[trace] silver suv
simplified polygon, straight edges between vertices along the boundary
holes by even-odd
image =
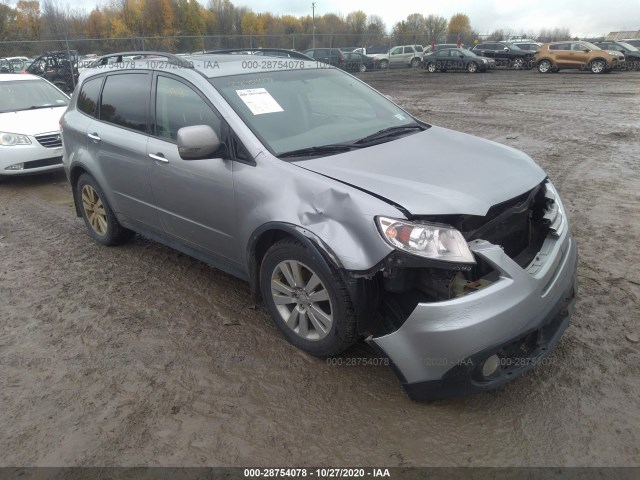
[[[412,399],[430,399],[494,389],[528,370],[547,354],[565,330],[574,304],[577,252],[559,196],[544,172],[524,153],[497,143],[423,123],[353,76],[322,63],[260,56],[205,55],[186,59],[160,53],[163,58],[86,70],[61,121],[66,172],[72,187],[77,215],[83,218],[90,236],[103,245],[120,244],[138,232],[248,281],[255,301],[261,298],[278,328],[293,345],[311,354],[325,357],[339,354],[360,338],[389,360]]]

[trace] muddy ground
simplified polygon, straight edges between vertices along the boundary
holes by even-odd
[[[523,149],[544,167],[558,188],[569,211],[580,250],[579,300],[572,324],[547,363],[498,392],[431,403],[417,403],[407,399],[390,368],[383,366],[330,366],[293,348],[283,339],[264,311],[251,309],[248,285],[186,256],[141,237],[121,248],[100,247],[87,236],[82,221],[74,216],[70,191],[63,174],[6,180],[0,186],[0,465],[110,466],[121,465],[217,466],[222,465],[289,466],[410,465],[449,466],[640,465],[640,344],[634,342],[640,334],[640,72],[599,75],[578,72],[542,75],[532,71],[508,71],[474,75],[403,70],[362,74],[362,78],[426,121],[485,137]],[[356,345],[345,356],[369,356],[366,346]]]

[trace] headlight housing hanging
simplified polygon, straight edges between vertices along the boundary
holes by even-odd
[[[449,226],[440,224],[423,222],[411,222],[406,220],[383,217],[375,217],[380,232],[385,241],[395,248],[405,252],[429,259],[447,262],[472,264],[476,261],[461,232]]]

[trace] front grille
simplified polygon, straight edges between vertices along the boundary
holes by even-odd
[[[29,169],[38,168],[56,165],[62,165],[62,156],[57,156],[59,157],[55,157],[44,159],[33,161],[25,162],[23,169]]]
[[[43,146],[47,148],[57,148],[62,146],[62,141],[61,136],[59,132],[54,132],[56,133],[51,133],[35,135],[36,140]]]

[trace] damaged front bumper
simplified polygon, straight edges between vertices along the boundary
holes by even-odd
[[[473,252],[491,265],[499,274],[499,279],[483,289],[451,300],[419,304],[400,328],[389,334],[369,339],[370,344],[390,358],[397,374],[410,397],[417,400],[425,400],[457,396],[494,389],[512,380],[540,362],[553,347],[567,327],[575,303],[576,287],[577,245],[566,228],[560,236],[549,235],[533,262],[525,269],[512,260],[500,247],[482,240],[471,241],[469,245]]]

